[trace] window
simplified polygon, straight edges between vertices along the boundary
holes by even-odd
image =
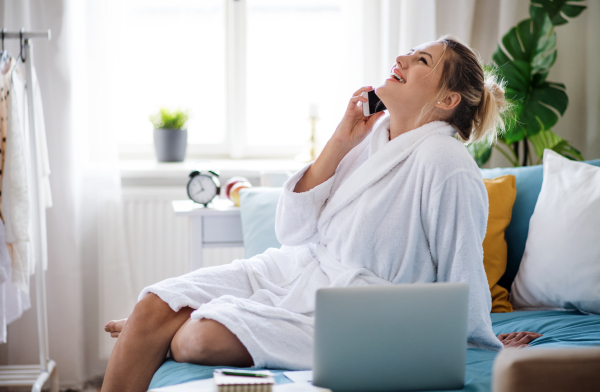
[[[149,115],[161,106],[189,108],[192,117],[188,124],[188,157],[267,157],[292,158],[304,150],[310,137],[309,113],[318,114],[317,136],[324,143],[332,134],[344,111],[351,93],[360,86],[362,64],[356,60],[363,42],[348,37],[360,37],[360,23],[356,23],[361,2],[337,0],[125,0],[120,27],[127,39],[120,42],[120,53],[128,54],[117,77],[123,89],[116,96],[120,151],[124,157],[152,157],[152,126],[148,120]]]
[[[122,89],[116,98],[120,101],[117,115],[123,120],[116,122],[120,128],[118,133],[120,145],[152,145],[152,127],[148,116],[162,106],[189,108],[193,116],[188,123],[188,144],[206,144],[221,148],[221,154],[226,140],[226,97],[224,88],[226,81],[226,39],[224,26],[225,16],[225,2],[221,0],[188,1],[174,0],[159,1],[129,0],[123,6],[122,31],[127,40],[122,41],[121,55],[127,55],[127,61],[123,61],[120,76]]]

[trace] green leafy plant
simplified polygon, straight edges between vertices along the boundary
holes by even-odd
[[[577,17],[587,7],[575,4],[583,0],[531,0],[530,18],[522,21],[505,35],[493,56],[493,64],[489,65],[506,83],[505,95],[512,106],[511,118],[507,119],[506,132],[500,135],[496,144],[490,147],[485,141],[468,147],[480,167],[488,161],[493,147],[501,153],[515,166],[526,166],[534,163],[529,149],[531,144],[539,162],[545,148],[549,148],[570,159],[583,160],[581,153],[566,141],[553,133],[551,129],[564,114],[568,105],[568,98],[564,84],[546,81],[550,69],[555,62],[557,55],[555,26],[567,23],[566,17]],[[521,150],[523,155],[519,156]]]
[[[156,129],[184,129],[185,125],[189,119],[189,112],[186,110],[182,110],[178,109],[172,111],[167,108],[163,107],[158,112],[150,116],[150,120]]]
[[[562,138],[550,131],[542,130],[534,135],[529,137],[529,140],[533,146],[535,153],[538,158],[537,162],[534,164],[540,164],[545,149],[550,149],[572,160],[582,160],[584,159],[581,153]]]
[[[469,152],[476,162],[480,167],[486,163],[490,159],[492,151],[492,148],[488,145],[486,140],[486,142],[476,143],[472,143],[467,146]]]

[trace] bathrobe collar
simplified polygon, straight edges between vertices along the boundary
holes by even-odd
[[[394,149],[398,152],[402,151],[409,147],[423,136],[426,135],[435,130],[441,131],[440,132],[434,131],[437,133],[447,134],[453,136],[457,131],[447,123],[442,121],[434,121],[426,124],[420,127],[400,135],[390,141],[390,115],[386,115],[374,126],[377,127],[373,130],[369,149],[369,157],[373,156],[373,155],[389,143],[394,143]],[[444,126],[450,127],[446,130],[440,130],[438,129]]]
[[[430,136],[438,134],[452,136],[456,134],[456,129],[444,121],[434,121],[398,136],[390,141],[389,139],[390,117],[388,113],[382,119],[375,124],[375,128],[368,139],[364,141],[368,143],[368,159],[345,181],[339,187],[332,195],[322,213],[321,220],[325,222],[360,195],[369,187],[379,180],[407,158],[417,146]],[[352,151],[349,155],[360,153],[359,151]]]

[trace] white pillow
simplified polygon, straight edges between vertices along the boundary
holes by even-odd
[[[571,161],[546,148],[543,159],[543,181],[541,191],[531,218],[526,246],[519,270],[512,286],[511,301],[515,308],[544,309],[577,309],[584,312],[600,314],[600,168],[585,163]]]

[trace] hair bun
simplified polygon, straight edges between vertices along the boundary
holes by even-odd
[[[451,36],[444,36],[436,41],[444,44],[444,51],[449,48],[449,52],[443,64],[443,71],[437,96],[442,97],[450,91],[460,94],[461,100],[454,110],[446,120],[450,124],[456,128],[461,139],[467,143],[472,143],[486,140],[492,143],[496,140],[498,134],[502,132],[505,126],[502,115],[510,106],[504,95],[505,83],[499,79],[493,72],[486,71],[478,54],[472,49]]]
[[[498,79],[496,75],[492,73],[485,73],[484,88],[481,100],[476,110],[473,122],[473,130],[469,142],[477,142],[483,140],[487,140],[491,145],[496,139],[498,131],[503,132],[505,125],[502,115],[508,107],[508,103],[505,97],[505,82],[498,83]]]
[[[504,88],[496,82],[496,76],[486,78],[484,85],[484,88],[492,95],[498,104],[502,105],[502,109],[505,104],[504,96],[505,92]]]

